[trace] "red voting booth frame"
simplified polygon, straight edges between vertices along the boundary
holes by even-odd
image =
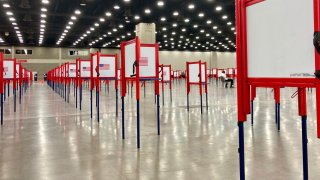
[[[302,139],[303,161],[303,173],[304,179],[308,179],[308,164],[307,141],[307,128],[306,124],[307,116],[306,89],[307,87],[316,88],[317,121],[318,135],[319,139],[320,137],[320,80],[315,78],[294,78],[296,79],[288,78],[248,78],[247,45],[247,23],[246,8],[248,7],[264,1],[265,0],[236,0],[236,8],[237,48],[237,83],[238,105],[238,115],[239,137],[239,154],[240,176],[241,180],[245,180],[245,168],[244,145],[244,135],[243,124],[247,119],[247,114],[250,114],[250,86],[259,87],[267,87],[279,89],[282,87],[297,87],[299,114],[302,118]],[[320,31],[320,0],[313,0],[314,4],[314,28],[315,32]],[[315,55],[315,70],[320,70],[320,54],[316,52]],[[278,92],[276,96],[280,96]]]
[[[208,78],[206,70],[207,70],[207,63],[205,62],[198,61],[196,62],[186,62],[186,68],[187,68],[186,72],[187,90],[187,110],[189,113],[189,96],[192,84],[193,85],[198,85],[199,87],[200,100],[201,114],[203,113],[203,107],[202,109],[203,103],[202,99],[203,91],[203,85],[204,85],[206,97],[206,108],[208,111]],[[199,73],[198,78],[199,76],[199,82],[195,83],[190,81],[189,77],[190,73],[189,65],[191,65],[192,64],[199,64]],[[206,81],[202,82],[202,74],[205,73],[205,80]],[[205,67],[204,69],[205,71],[203,73],[202,69],[202,65],[206,66]]]
[[[159,62],[159,49],[158,44],[142,44],[141,45],[140,40],[137,36],[135,39],[126,42],[122,42],[120,47],[121,49],[121,82],[122,116],[122,139],[125,139],[125,116],[124,111],[125,113],[124,104],[124,100],[127,90],[127,86],[126,88],[127,81],[135,81],[136,88],[137,122],[137,147],[139,150],[140,146],[140,81],[155,81],[155,91],[157,98],[157,132],[159,136],[160,134],[160,108],[159,101],[160,97],[159,90],[159,74],[158,70]],[[149,77],[145,77],[141,78],[140,75],[140,70],[139,65],[141,54],[141,47],[154,47],[155,49],[155,69],[155,76]],[[135,69],[135,73],[136,73],[135,77],[126,77],[126,56],[125,47],[128,45],[132,44],[134,43],[136,44],[135,49],[135,65],[136,63]]]
[[[161,82],[160,80],[162,87],[162,102],[164,107],[164,98],[165,84],[169,84],[170,96],[170,102],[172,102],[172,78],[173,80],[172,71],[173,73],[171,65],[165,65],[161,64],[162,65],[159,65],[160,70],[161,68]],[[170,71],[170,79],[169,81],[165,81],[164,78],[164,68],[168,68],[170,69],[169,73]]]
[[[113,80],[115,81],[116,99],[116,116],[118,116],[118,55],[116,54],[109,55],[107,54],[102,54],[99,52],[98,52],[94,54],[91,54],[90,63],[91,72],[90,73],[90,85],[91,105],[91,119],[93,116],[92,112],[93,112],[92,96],[92,92],[96,87],[96,96],[97,116],[97,120],[99,123],[99,116],[100,96],[100,91],[101,87],[100,86],[101,80],[110,81],[108,80]],[[101,76],[100,73],[100,58],[102,57],[113,57],[115,61],[115,69],[114,67],[115,72],[115,76]],[[95,67],[93,67],[93,57],[96,56],[97,56],[97,66]],[[97,75],[97,77],[93,77],[93,72],[96,71]]]

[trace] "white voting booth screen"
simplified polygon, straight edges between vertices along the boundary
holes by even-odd
[[[120,69],[117,70],[118,72],[117,76],[118,74],[118,80],[122,79],[121,78],[121,70]]]
[[[207,73],[206,72],[206,68],[205,64],[201,64],[201,73],[202,71],[201,78],[201,82],[206,82],[206,77]]]
[[[139,76],[143,78],[144,77],[155,77],[156,75],[156,48],[154,47],[145,47],[141,46],[140,48],[139,71]],[[133,68],[136,68],[135,64],[136,58],[136,44],[135,42],[125,46],[125,72],[126,78],[134,77],[135,73],[136,75],[136,70]]]
[[[115,78],[116,74],[116,58],[114,57],[106,57],[100,56],[99,69],[100,77],[111,77]]]
[[[126,45],[125,48],[125,77],[127,78],[134,77],[132,76],[136,74],[134,63],[135,65],[136,57],[136,44],[134,41],[134,43]]]
[[[80,68],[81,78],[89,78],[90,76],[91,71],[90,66],[90,62],[88,61],[80,61]]]
[[[20,64],[16,64],[16,71],[15,75],[16,73],[16,78],[19,78],[20,73],[19,75],[20,72],[19,69],[20,68]]]
[[[213,74],[216,75],[217,73],[217,69],[213,69]]]
[[[76,64],[69,64],[69,77],[74,78],[76,77]]]
[[[156,77],[156,48],[154,47],[145,47],[141,46],[140,53],[142,54],[140,54],[139,69],[140,77]]]
[[[248,77],[255,78],[303,78],[314,77],[315,63],[314,48],[312,43],[313,39],[314,27],[313,0],[268,0],[252,5],[247,8],[247,34],[248,56]]]
[[[6,61],[6,59],[3,63],[3,78],[6,79],[13,79],[14,77],[14,61]]]
[[[170,75],[170,67],[168,67],[164,66],[163,69],[163,73],[162,71],[163,75],[163,80],[166,81],[170,81],[171,80]]]
[[[198,63],[196,64],[189,64],[189,72],[188,76],[190,84],[191,83],[199,83],[200,81],[200,70],[199,66],[200,64]],[[201,77],[202,82],[205,82],[206,75],[206,71],[205,64],[201,64],[201,70],[202,72]]]
[[[93,77],[97,77],[97,70],[98,58],[97,54],[96,54],[92,56],[92,65]]]

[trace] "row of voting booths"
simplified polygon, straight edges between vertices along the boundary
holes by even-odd
[[[3,125],[4,121],[4,109],[6,104],[5,101],[11,101],[13,100],[8,98],[12,96],[10,96],[12,93],[13,98],[14,112],[16,112],[17,108],[17,95],[19,98],[19,104],[21,104],[23,95],[27,90],[28,87],[32,84],[33,80],[33,72],[24,67],[23,62],[25,62],[25,60],[18,60],[14,58],[12,59],[5,59],[3,53],[0,53],[0,69],[1,73],[0,80],[0,85],[1,117],[1,126]]]

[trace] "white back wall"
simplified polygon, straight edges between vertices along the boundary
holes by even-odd
[[[160,64],[171,64],[174,70],[185,70],[186,68],[186,62],[190,62],[197,61],[201,60],[207,62],[207,67],[209,68],[216,67],[217,65],[217,59],[215,53],[211,52],[198,52],[178,51],[160,51],[159,55],[160,57]]]
[[[226,52],[218,52],[216,53],[217,55],[217,67],[220,68],[236,68],[236,53]]]

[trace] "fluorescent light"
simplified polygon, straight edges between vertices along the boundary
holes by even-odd
[[[10,11],[8,11],[5,13],[9,16],[12,16],[14,14]]]
[[[217,10],[215,11],[221,11],[222,9],[222,7],[221,6],[217,6],[215,9]]]
[[[10,6],[10,5],[6,3],[4,4],[3,5],[4,8],[9,8]]]
[[[148,14],[152,13],[151,12],[151,10],[149,9],[145,9],[145,13]]]
[[[200,17],[204,17],[204,13],[199,13],[198,17],[199,16]]]
[[[103,18],[98,19],[101,21],[99,22],[105,22],[105,19]]]
[[[159,1],[158,0],[157,5],[160,7],[164,6],[164,2],[163,1]]]
[[[110,17],[112,15],[111,12],[106,12],[106,16]]]
[[[141,18],[137,15],[133,17],[135,18],[133,19],[139,20]]]
[[[228,17],[229,16],[226,15],[222,16],[222,19],[227,19]]]
[[[194,9],[195,7],[195,5],[193,4],[189,4],[188,7],[188,9]]]
[[[49,0],[42,0],[42,3],[45,4],[49,4]]]
[[[188,18],[184,20],[186,23],[190,22],[190,20]]]
[[[179,14],[180,13],[176,11],[174,12],[173,13],[174,16],[178,16]]]
[[[71,16],[72,21],[73,20],[76,20],[78,18],[75,16]]]
[[[80,15],[81,13],[81,11],[79,10],[75,10],[75,14]]]
[[[41,8],[42,13],[43,12],[47,12],[47,9],[45,8]]]
[[[119,8],[120,10],[120,6],[116,5],[115,4],[114,9],[118,10]]]
[[[167,18],[163,17],[162,16],[161,21],[166,21],[166,19]]]

